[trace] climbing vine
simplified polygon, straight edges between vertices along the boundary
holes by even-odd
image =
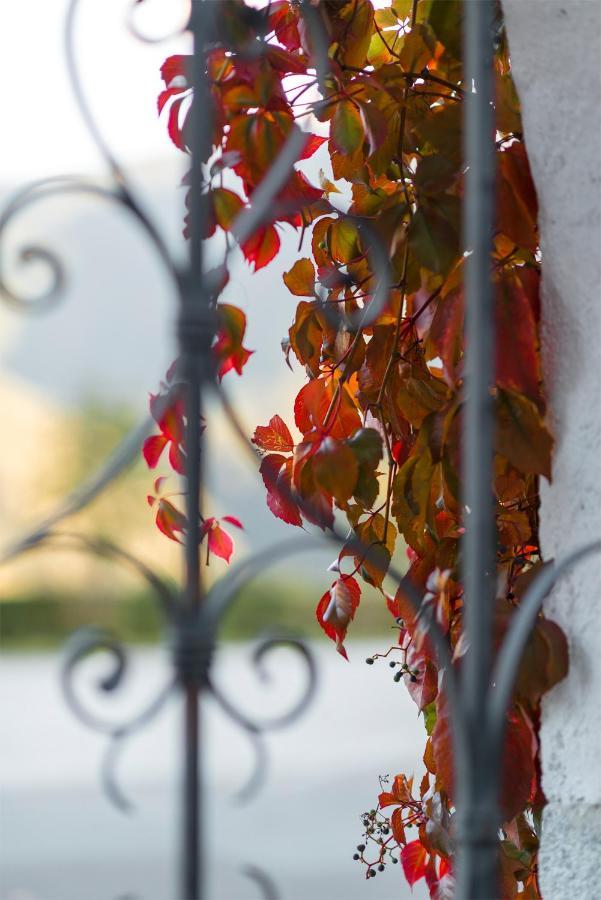
[[[296,167],[272,204],[270,216],[240,248],[254,271],[268,265],[278,253],[282,227],[298,230],[299,256],[281,285],[300,299],[283,348],[286,362],[304,367],[307,379],[290,410],[279,410],[253,433],[271,512],[290,526],[332,527],[335,517],[345,516],[351,531],[334,567],[336,578],[315,606],[317,621],[343,657],[346,632],[360,611],[363,584],[376,588],[396,630],[395,644],[375,652],[366,663],[391,666],[394,682],[403,682],[424,719],[424,775],[418,786],[410,775],[381,776],[378,803],[362,816],[363,832],[354,855],[369,879],[398,862],[409,884],[425,878],[433,899],[453,896],[454,790],[449,718],[437,662],[421,616],[415,614],[402,585],[390,588],[387,572],[394,552],[407,552],[407,579],[423,596],[422,606],[446,634],[457,668],[467,650],[462,630],[463,590],[458,571],[465,513],[460,501],[461,423],[464,398],[463,252],[460,233],[463,186],[462,107],[466,90],[461,53],[461,3],[457,0],[393,0],[385,5],[364,0],[311,0],[327,48],[327,66],[316,64],[316,40],[298,1],[274,0],[258,10],[240,0],[222,0],[207,64],[213,123],[212,147],[205,166],[206,238],[221,232],[228,247],[232,225],[270,169],[297,123],[313,124],[318,135],[307,131]],[[546,426],[539,353],[540,273],[537,207],[500,9],[494,55],[498,196],[492,268],[495,296],[496,343],[494,492],[497,539],[496,643],[500,642],[514,610],[541,564],[538,532],[539,478],[551,476],[552,438]],[[566,638],[556,624],[540,616],[522,663],[508,717],[501,799],[504,823],[498,838],[503,897],[538,898],[537,856],[543,798],[540,775],[539,734],[541,696],[567,674]],[[144,456],[151,469],[165,458],[176,472],[183,472],[185,419],[176,365],[150,405],[159,431],[144,444]],[[173,56],[161,68],[165,86],[157,102],[175,146],[188,153],[189,57]],[[213,349],[217,376],[243,371],[251,353],[243,346],[247,318],[239,308],[222,302],[215,293],[218,330]],[[159,529],[177,541],[187,522],[159,477],[149,498]],[[207,552],[229,560],[234,546],[227,526],[242,527],[236,518],[206,518],[201,533]],[[302,170],[302,161],[326,150],[331,173],[314,185]],[[379,299],[378,246],[387,258],[385,296]],[[229,279],[225,264],[220,271],[221,290]],[[303,436],[295,441],[288,422]]]

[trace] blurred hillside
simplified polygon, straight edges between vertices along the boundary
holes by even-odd
[[[64,261],[69,281],[62,302],[44,313],[25,315],[3,307],[0,316],[0,391],[5,439],[0,457],[0,542],[3,547],[49,512],[68,491],[96,469],[132,426],[147,413],[148,392],[155,389],[175,353],[172,339],[175,299],[170,280],[133,222],[103,202],[64,197],[45,201],[16,222],[5,250],[9,261],[23,242],[47,245]],[[122,568],[87,554],[60,551],[54,548],[30,553],[0,570],[0,590],[5,603],[28,600],[27,613],[12,609],[3,615],[4,641],[21,641],[25,633],[37,644],[45,637],[52,642],[75,624],[88,622],[92,611],[97,620],[118,625],[133,637],[150,638],[159,633],[140,579]],[[239,254],[233,259],[231,280],[224,298],[244,308],[248,319],[247,346],[255,351],[241,378],[230,372],[224,381],[247,435],[277,412],[292,426],[292,400],[306,376],[297,364],[292,372],[286,365],[279,344],[293,317],[295,302],[280,278],[298,256],[298,235],[290,230],[282,233],[282,252],[272,264],[253,276]],[[263,487],[253,460],[247,457],[215,404],[208,408],[209,452],[206,507],[217,515],[236,515],[246,528],[236,535],[236,560],[260,548],[302,532],[276,520],[266,508]],[[158,533],[145,498],[156,475],[170,473],[166,464],[150,473],[140,459],[87,509],[62,527],[113,539],[175,581],[180,574],[180,548]],[[308,552],[278,562],[251,588],[245,606],[254,612],[236,614],[227,633],[246,636],[252,621],[306,626],[312,634],[318,631],[312,610],[333,577],[325,571],[336,552],[330,545],[319,551],[310,544]],[[132,175],[149,210],[176,254],[184,252],[181,236],[182,198],[178,160],[171,158],[137,167]],[[378,630],[389,626],[389,615],[376,597],[363,605],[356,629]],[[16,283],[31,291],[43,287],[45,271],[8,270]],[[216,559],[206,573],[209,584],[226,566]],[[168,489],[180,490],[172,474]]]

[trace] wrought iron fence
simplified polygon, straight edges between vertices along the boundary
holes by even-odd
[[[318,679],[311,651],[298,637],[271,635],[260,640],[253,659],[257,667],[274,647],[285,644],[301,655],[307,669],[303,696],[285,715],[267,721],[255,720],[228,698],[212,676],[212,661],[221,623],[245,582],[281,556],[305,551],[313,545],[314,535],[284,541],[241,563],[210,589],[203,584],[199,556],[201,509],[206,451],[201,424],[207,394],[215,393],[233,427],[253,457],[254,452],[216,376],[211,350],[215,334],[215,286],[204,264],[202,237],[206,212],[201,186],[211,138],[206,58],[220,9],[217,0],[194,0],[187,28],[193,39],[191,81],[193,92],[188,142],[191,148],[189,254],[184,266],[174,261],[157,227],[141,205],[125,173],[96,124],[80,83],[74,53],[74,22],[79,0],[70,0],[66,22],[66,61],[80,113],[111,173],[112,187],[65,176],[37,181],[17,193],[0,217],[0,238],[23,209],[53,194],[83,193],[122,208],[136,221],[171,277],[177,301],[178,374],[185,404],[186,490],[185,579],[176,592],[150,568],[114,542],[63,530],[62,523],[86,506],[122,473],[137,453],[152,424],[148,420],[133,430],[104,464],[40,524],[2,552],[1,563],[42,546],[71,546],[134,568],[147,583],[163,613],[171,654],[172,676],[148,706],[126,722],[100,719],[81,702],[75,685],[80,663],[91,653],[101,649],[112,655],[113,669],[99,686],[108,692],[121,686],[126,664],[126,650],[116,638],[95,628],[82,628],[68,641],[62,672],[63,692],[70,707],[86,725],[109,738],[102,774],[107,793],[119,807],[128,804],[115,778],[114,765],[122,743],[156,716],[175,692],[183,699],[180,900],[206,899],[201,768],[203,762],[202,697],[209,692],[227,715],[249,734],[257,751],[257,766],[247,790],[258,785],[264,765],[262,735],[292,723],[312,699]],[[467,389],[464,423],[464,506],[468,514],[462,555],[468,649],[460,678],[453,668],[447,639],[431,619],[427,625],[442,669],[451,712],[458,797],[456,897],[465,900],[489,900],[497,896],[498,794],[506,713],[523,650],[544,598],[559,576],[583,557],[601,548],[601,541],[583,548],[561,562],[547,565],[525,594],[495,660],[491,654],[495,559],[494,522],[491,493],[494,417],[492,392],[494,335],[490,265],[495,197],[493,91],[492,67],[494,0],[471,0],[465,4],[464,41],[466,83],[476,87],[465,95],[465,159],[467,170],[464,215],[464,245],[469,254],[466,267]],[[272,168],[231,230],[240,245],[268,218],[270,204],[290,174],[304,140],[301,130],[294,128]],[[0,288],[5,301],[24,311],[44,309],[59,299],[65,282],[62,262],[43,246],[29,245],[21,249],[21,261],[44,263],[53,283],[43,295],[31,297],[10,286],[0,267]],[[388,259],[375,234],[369,233],[370,262],[379,280],[370,305],[360,314],[362,326],[373,319],[386,299]],[[328,71],[327,47],[315,7],[307,0],[299,4],[311,37],[318,82]],[[423,619],[428,614],[416,590],[399,572],[390,571]],[[268,898],[277,896],[268,875],[251,866],[246,871]],[[350,541],[333,526],[324,537],[339,544]],[[372,550],[358,540],[350,544],[369,560]],[[301,510],[312,510],[309,504],[294,496]],[[358,219],[355,224],[365,233],[369,225]]]

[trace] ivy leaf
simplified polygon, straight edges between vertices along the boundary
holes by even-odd
[[[401,861],[406,880],[412,888],[417,881],[426,876],[426,867],[428,856],[427,852],[419,840],[416,840],[405,845],[401,851]]]
[[[142,450],[144,458],[149,468],[155,468],[163,451],[169,442],[163,434],[149,436],[144,442]]]
[[[312,458],[312,462],[315,478],[319,485],[340,503],[345,504],[353,495],[357,480],[359,469],[355,455],[349,446],[328,436],[321,443],[317,451]]]
[[[524,144],[516,141],[506,150],[500,154],[499,165],[498,210],[498,225],[501,231],[521,247],[534,252],[538,247],[538,201]]]
[[[438,691],[438,670],[423,652],[417,650],[413,642],[407,653],[407,664],[412,672],[404,674],[403,679],[410,695],[418,707],[420,712],[424,711],[436,698]]]
[[[454,58],[460,60],[462,56],[462,31],[463,13],[461,0],[432,0],[428,21],[438,40]]]
[[[160,531],[170,539],[176,542],[182,543],[177,533],[183,534],[187,527],[187,520],[184,514],[173,505],[168,499],[160,498],[157,505],[156,524]]]
[[[532,796],[536,778],[534,758],[536,748],[533,738],[533,732],[522,714],[515,709],[509,712],[503,754],[500,803],[504,822],[509,822],[526,806]],[[432,736],[433,748],[438,778],[442,787],[452,800],[454,796],[454,775],[451,727],[448,706],[443,696],[439,695],[437,702],[437,719]]]
[[[211,193],[211,199],[217,224],[225,231],[229,231],[233,222],[237,216],[244,207],[244,201],[234,191],[224,188],[216,188]]]
[[[378,802],[380,807],[385,808],[392,805],[408,805],[414,802],[412,793],[413,785],[413,777],[408,779],[404,774],[395,776],[391,792],[387,791],[379,793]]]
[[[496,363],[496,379],[498,386],[523,393],[532,400],[540,402],[540,383],[542,378],[538,353],[538,338],[532,303],[525,290],[523,281],[508,273],[497,280],[495,295]]]
[[[457,198],[446,197],[445,204],[422,204],[413,215],[409,231],[410,245],[422,265],[434,273],[445,275],[456,261],[459,251],[459,207]]]
[[[221,303],[217,308],[218,321],[219,325],[213,350],[219,364],[218,375],[220,379],[233,368],[240,376],[253,351],[246,350],[242,343],[246,329],[246,317],[243,311],[233,305]]]
[[[331,138],[335,149],[342,154],[352,156],[362,147],[365,136],[361,115],[359,110],[355,104],[347,100],[341,100],[336,105],[331,125]]]
[[[215,518],[205,519],[202,525],[201,532],[201,539],[208,535],[208,539],[209,553],[219,557],[229,563],[234,549],[234,543],[229,534],[221,526]],[[230,516],[230,521],[234,518]],[[242,527],[238,522],[238,527]]]
[[[345,386],[336,386],[333,380],[327,380],[323,378],[316,378],[303,387],[297,396],[294,408],[295,422],[300,431],[305,434],[314,429],[322,430],[326,414],[332,403],[332,411],[328,428],[329,436],[341,439],[350,438],[361,425],[361,421],[357,408]]]
[[[302,527],[302,520],[298,506],[294,501],[292,489],[292,460],[278,454],[271,453],[264,457],[260,466],[260,472],[267,490],[267,506],[275,516],[288,524]]]
[[[315,270],[313,264],[309,258],[300,258],[289,271],[283,274],[283,278],[284,282],[292,294],[296,296],[314,296],[315,290]]]
[[[175,146],[182,151],[186,153],[186,147],[183,134],[183,129],[180,123],[180,112],[183,101],[182,97],[173,102],[169,110],[168,119],[168,134]]]
[[[355,552],[354,562],[357,567],[361,566],[361,572],[364,579],[380,589],[389,566],[395,546],[397,533],[393,524],[389,522],[385,533],[385,518],[380,513],[376,513],[363,522],[356,525],[355,530],[357,537],[365,548]]]
[[[459,364],[463,351],[463,295],[459,290],[449,293],[438,301],[426,343],[426,355],[431,359],[438,357],[441,361],[445,381],[451,388],[455,386],[459,373]]]
[[[497,425],[495,449],[520,471],[535,474],[541,474],[551,481],[551,454],[554,440],[546,427],[537,406],[526,397],[514,391],[498,389],[497,398]]]
[[[436,42],[435,38],[430,28],[422,24],[416,24],[409,33],[405,35],[402,48],[400,52],[399,62],[404,71],[411,72],[420,72],[431,60]]]
[[[336,643],[336,649],[344,658],[349,659],[343,643],[349,623],[353,620],[355,613],[360,601],[361,591],[359,584],[353,577],[344,575],[333,583],[330,589],[321,598],[316,609],[316,617],[321,627],[327,636]]]
[[[245,259],[253,266],[255,273],[274,259],[280,247],[280,240],[274,225],[269,225],[260,228],[248,239],[241,246]]]
[[[392,812],[391,821],[392,834],[397,843],[401,845],[406,843],[406,838],[403,817],[403,811],[401,808],[397,808]]]
[[[277,413],[270,420],[268,426],[257,426],[251,441],[264,450],[273,451],[280,453],[291,452],[294,448],[294,443],[289,430],[285,423]]]
[[[297,307],[295,320],[289,331],[290,345],[300,363],[307,366],[314,376],[318,376],[320,372],[322,337],[322,327],[316,312],[316,306],[314,302],[301,301]]]
[[[340,60],[343,64],[357,68],[362,68],[366,60],[366,56],[370,41],[373,25],[374,10],[370,0],[353,0],[353,3],[345,3],[341,5],[340,14],[343,26],[340,45]]]

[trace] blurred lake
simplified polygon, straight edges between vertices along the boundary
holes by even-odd
[[[378,775],[424,771],[418,754],[424,727],[404,687],[394,683],[386,661],[367,667],[364,658],[384,644],[348,641],[349,664],[330,645],[314,645],[321,680],[315,702],[295,724],[266,738],[270,760],[264,787],[247,805],[237,805],[232,798],[250,771],[253,755],[244,735],[208,699],[203,708],[204,769],[210,900],[250,900],[260,895],[255,885],[240,874],[240,867],[250,863],[266,870],[280,889],[282,900],[401,900],[428,896],[418,884],[411,893],[397,864],[366,883],[361,866],[351,859],[362,830],[359,814],[377,803]],[[86,730],[65,707],[59,689],[59,657],[55,654],[18,654],[0,659],[0,712],[4,728],[0,749],[0,900],[177,900],[176,880],[181,713],[177,696],[152,724],[129,741],[117,766],[119,783],[136,808],[127,816],[110,805],[100,789],[99,774],[104,738]],[[288,650],[276,650],[268,663],[272,681],[261,683],[249,663],[251,644],[226,644],[217,655],[214,677],[229,697],[246,710],[263,716],[283,710],[297,697],[302,683],[302,665]],[[168,678],[167,657],[159,647],[134,650],[124,697],[107,698],[96,710],[119,717],[142,707]],[[80,679],[87,685],[106,668],[107,658],[93,657]],[[89,689],[82,694],[93,702]]]

